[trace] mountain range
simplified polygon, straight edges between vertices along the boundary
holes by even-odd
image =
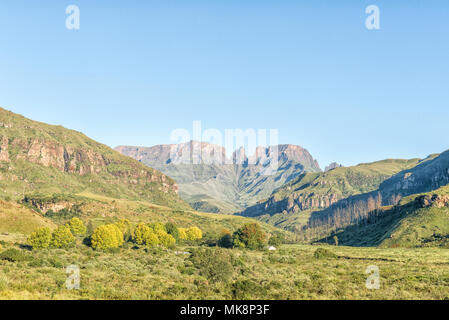
[[[322,171],[317,162],[305,148],[293,145],[282,145],[256,148],[254,154],[248,156],[242,147],[229,156],[223,147],[207,143],[194,141],[180,144],[145,147],[120,146],[114,150],[89,138],[80,132],[31,120],[22,116],[0,108],[0,231],[19,230],[26,233],[38,226],[55,226],[54,214],[74,210],[92,217],[126,216],[140,218],[149,215],[153,218],[187,224],[196,221],[214,230],[252,219],[258,219],[266,230],[279,233],[280,228],[295,233],[298,241],[332,242],[336,236],[340,243],[353,246],[406,246],[449,245],[449,151],[430,155],[424,159],[389,159],[347,167],[334,163]],[[198,213],[198,211],[231,214],[228,220],[217,214]]]
[[[179,183],[180,196],[190,204],[195,209],[209,212],[232,213],[239,211],[267,197],[277,188],[306,172],[320,172],[321,170],[317,162],[305,148],[293,145],[284,145],[265,147],[257,147],[253,155],[247,156],[245,150],[241,148],[235,151],[228,157],[226,151],[223,147],[203,142],[192,141],[185,143],[173,145],[161,145],[150,147],[118,146],[116,150],[166,174]],[[277,168],[272,172],[266,172],[275,163]]]

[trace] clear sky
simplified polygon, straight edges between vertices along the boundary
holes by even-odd
[[[170,133],[177,128],[191,129],[193,120],[201,120],[203,128],[230,129],[278,129],[280,142],[300,145],[308,149],[323,167],[333,160],[348,165],[388,158],[422,157],[449,149],[449,1],[420,0],[371,1],[355,0],[311,0],[307,1],[221,0],[98,1],[90,0],[50,1],[2,0],[0,4],[0,106],[33,119],[74,129],[112,147],[123,144],[148,146],[170,142]],[[74,3],[80,7],[80,30],[69,30],[65,28],[66,6]],[[380,30],[367,30],[365,8],[372,3],[380,8]]]

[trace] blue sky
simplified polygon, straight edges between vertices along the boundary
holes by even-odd
[[[123,144],[148,146],[170,142],[170,133],[177,128],[191,129],[193,120],[201,120],[203,128],[279,129],[279,142],[300,145],[308,149],[323,167],[332,161],[350,165],[387,158],[404,158],[421,157],[448,149],[449,87],[449,1],[378,1],[334,0],[286,1],[240,0],[80,1],[40,1],[2,0],[0,6],[0,106],[34,119],[75,129],[112,147]],[[65,7],[70,4],[79,5],[81,15],[81,29],[76,31],[65,29]],[[365,8],[373,3],[380,8],[380,30],[367,30]]]

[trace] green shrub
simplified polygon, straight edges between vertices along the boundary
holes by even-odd
[[[232,257],[228,251],[224,249],[218,248],[201,248],[193,251],[191,256],[189,257],[189,261],[192,263],[194,267],[198,269],[200,274],[212,282],[222,282],[228,281],[231,277],[234,271],[232,263]]]
[[[0,260],[3,260],[11,262],[21,262],[27,260],[27,256],[22,252],[19,250],[14,248],[10,248],[0,253]]]
[[[62,225],[64,226],[60,226],[55,230],[53,231],[52,236],[51,242],[51,246],[58,248],[60,248],[67,247],[75,242],[75,239],[68,225]]]
[[[28,239],[28,244],[34,249],[39,249],[48,248],[51,242],[52,237],[51,230],[47,227],[42,227],[32,232]]]
[[[106,225],[103,225],[96,228],[92,235],[91,240],[91,244],[94,249],[104,250],[108,249],[119,248],[123,243],[123,235],[119,228],[114,224],[110,224]]]
[[[328,250],[324,248],[318,248],[314,253],[314,257],[317,259],[335,258],[338,256]]]
[[[233,299],[242,300],[246,300],[250,299],[255,296],[257,297],[266,295],[266,291],[263,287],[252,280],[248,279],[244,279],[246,280],[239,280],[233,283],[232,285],[232,289]]]
[[[78,218],[75,217],[70,220],[69,224],[68,224],[73,235],[78,235],[80,236],[85,235],[87,230],[86,227],[82,221]]]
[[[279,234],[276,234],[271,237],[270,238],[268,242],[269,245],[276,246],[276,247],[279,246],[285,242],[285,239],[283,235],[278,233]]]

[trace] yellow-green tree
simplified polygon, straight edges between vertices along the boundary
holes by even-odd
[[[197,227],[191,227],[186,230],[186,235],[188,240],[198,240],[202,238],[202,231]]]
[[[28,239],[28,244],[34,249],[40,249],[49,247],[52,238],[51,231],[48,227],[43,227],[36,230],[32,233],[31,234]]]
[[[176,239],[171,235],[165,232],[160,231],[157,235],[158,238],[160,242],[163,246],[167,248],[171,248],[175,246],[176,242]]]
[[[134,235],[133,239],[137,244],[142,245],[144,244],[145,240],[149,234],[152,230],[144,223],[139,223],[135,229],[134,231]]]
[[[70,220],[69,224],[68,224],[70,228],[73,235],[77,235],[81,236],[86,234],[86,227],[82,221],[79,218],[75,217]]]
[[[133,238],[136,243],[140,245],[155,246],[159,244],[160,243],[160,239],[159,238],[153,230],[145,224],[144,223],[140,223],[136,228],[134,232],[134,238]]]
[[[178,228],[179,234],[179,239],[183,240],[187,240],[187,229],[185,228]]]
[[[51,241],[51,246],[59,248],[66,247],[73,243],[74,243],[75,239],[68,225],[59,226],[59,227],[53,231]]]
[[[107,224],[109,225],[104,225],[97,227],[92,235],[91,240],[91,244],[94,249],[98,249],[102,250],[116,248],[120,247],[123,243],[123,234],[119,228],[114,224]]]

